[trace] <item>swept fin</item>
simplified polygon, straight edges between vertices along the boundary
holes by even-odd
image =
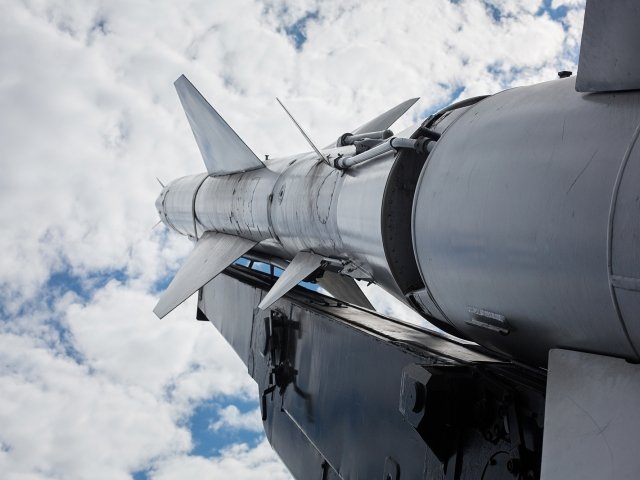
[[[637,58],[640,47],[640,3],[636,0],[588,0],[586,6],[578,69],[575,89],[580,92],[596,92],[640,89],[640,63]]]
[[[311,147],[315,152],[326,164],[331,165],[331,164],[327,158],[316,146],[302,128],[292,115],[280,100],[280,99],[276,97],[277,101],[292,121],[302,135]]]
[[[407,100],[401,103],[362,125],[350,133],[355,134],[370,132],[386,130],[405,113],[412,106],[419,100],[419,97]]]
[[[153,312],[161,319],[174,309],[254,246],[257,242],[226,234],[214,232],[205,232],[197,242],[194,249],[187,258],[184,264],[178,271],[170,284],[160,298]]]
[[[375,311],[375,309],[358,285],[354,278],[329,271],[325,271],[322,277],[317,280],[318,284],[327,291],[335,298],[363,308]]]
[[[223,175],[247,171],[264,167],[262,162],[199,92],[183,74],[174,83],[177,92],[202,156],[208,172],[213,175]]]
[[[262,300],[258,306],[261,309],[266,309],[279,299],[311,273],[321,266],[324,260],[322,256],[309,252],[299,252],[294,258],[267,294]]]

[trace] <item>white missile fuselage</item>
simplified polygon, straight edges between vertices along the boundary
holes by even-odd
[[[163,223],[173,230],[196,240],[205,232],[217,232],[257,242],[255,251],[286,260],[292,260],[300,251],[308,251],[324,257],[329,268],[358,279],[374,280],[399,299],[406,302],[390,271],[383,248],[381,216],[383,198],[390,169],[394,163],[396,152],[392,151],[360,166],[345,170],[338,170],[328,165],[313,152],[265,161],[266,167],[228,175],[214,176],[207,173],[183,177],[167,184],[155,203]],[[329,159],[353,155],[355,150],[352,145],[322,151]]]

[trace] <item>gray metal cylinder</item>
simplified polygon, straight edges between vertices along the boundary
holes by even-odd
[[[204,174],[180,178],[165,187],[155,204],[162,220],[176,231],[194,238],[207,231],[216,231],[259,242],[254,250],[289,261],[299,252],[308,250],[335,260],[333,268],[353,277],[375,281],[402,301],[407,302],[390,271],[382,241],[383,231],[381,211],[389,172],[396,160],[396,153],[393,149],[365,164],[356,166],[345,172],[337,170],[318,160],[317,155],[312,152],[285,158],[269,160],[264,168],[229,175],[211,176]],[[331,150],[332,155],[352,153],[353,146]]]
[[[570,78],[501,92],[469,108],[442,136],[429,158],[417,186],[412,219],[415,256],[426,288],[416,294],[420,302],[435,310],[458,331],[484,345],[539,365],[545,365],[548,350],[555,346],[637,359],[640,340],[640,152],[634,147],[640,118],[640,93],[582,94],[574,91],[574,78]]]

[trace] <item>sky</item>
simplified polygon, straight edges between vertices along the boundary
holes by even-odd
[[[151,312],[159,294],[191,248],[191,242],[158,226],[154,203],[160,189],[155,176],[165,181],[205,170],[172,83],[185,73],[259,157],[289,155],[309,148],[274,100],[277,95],[320,146],[402,101],[419,95],[421,99],[396,126],[398,131],[453,101],[556,78],[558,70],[576,71],[584,4],[581,0],[425,0],[369,1],[193,0],[174,2],[163,0],[0,0],[0,226],[0,471],[3,479],[181,479],[185,478],[286,479],[290,476],[263,436],[256,387],[239,359],[211,324],[195,321],[195,300],[188,301],[160,322]],[[373,287],[365,291],[379,310],[406,319],[408,314]]]

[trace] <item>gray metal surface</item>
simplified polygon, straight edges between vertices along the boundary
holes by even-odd
[[[179,178],[171,182],[163,189],[156,202],[161,220],[169,227],[181,234],[196,238],[196,233],[194,227],[194,201],[196,194],[206,178],[208,174],[198,174],[200,175],[188,176]]]
[[[317,283],[334,297],[360,307],[375,311],[375,309],[353,278],[340,274],[329,271],[325,271],[322,277],[317,280]]]
[[[381,211],[389,172],[396,160],[395,150],[351,169],[345,174],[319,161],[313,152],[287,158],[268,160],[266,168],[231,175],[217,176],[198,175],[179,179],[166,185],[157,201],[162,221],[180,233],[194,237],[194,219],[198,235],[205,231],[215,231],[259,242],[258,251],[287,260],[292,260],[299,251],[313,251],[321,255],[344,261],[344,272],[356,278],[375,279],[378,283],[402,301],[407,302],[390,272],[382,240]],[[353,147],[342,147],[329,150],[329,155],[335,156],[353,151]]]
[[[550,351],[545,412],[542,464],[542,480],[637,480],[640,476],[640,443],[637,439],[640,428],[640,367],[620,359],[565,350],[554,349]]]
[[[356,259],[384,289],[401,301],[407,302],[390,270],[383,243],[382,213],[384,194],[390,171],[395,161],[396,152],[390,152],[368,162],[345,171],[343,177],[343,186],[337,201],[338,205],[337,225],[343,245],[348,245],[355,254]]]
[[[612,199],[617,178],[640,121],[640,92],[590,95],[576,93],[571,78],[501,92],[468,109],[441,137],[421,174],[413,209],[414,248],[426,288],[420,295],[425,305],[436,305],[451,325],[480,344],[508,353],[524,361],[544,365],[548,349],[559,346],[637,359],[633,344],[640,346],[637,303],[620,317],[611,296],[608,263],[608,241]],[[625,200],[614,207],[615,217],[624,220],[613,234],[614,265],[625,265],[625,272],[638,271],[637,202],[638,172],[630,164],[620,182]],[[508,335],[472,323],[471,307],[503,316],[508,326]],[[622,267],[612,272],[622,274]]]
[[[206,166],[209,174],[220,175],[251,170],[264,167],[265,166],[244,142],[189,81],[183,74],[174,84]]]
[[[391,137],[386,141],[369,149],[362,153],[349,157],[336,159],[335,166],[342,169],[346,169],[367,161],[376,157],[387,153],[391,151],[396,151],[399,149],[415,149],[417,144],[416,140],[398,137]]]
[[[380,115],[360,126],[351,132],[354,135],[367,132],[374,132],[388,129],[396,121],[410,108],[419,100],[419,97],[407,100],[401,103]]]
[[[388,317],[338,303],[327,297],[296,287],[274,305],[269,313],[252,308],[270,287],[265,274],[234,266],[203,287],[199,308],[233,345],[262,393],[263,423],[268,440],[296,478],[340,479],[385,479],[476,480],[484,469],[486,479],[513,479],[504,462],[495,462],[495,458],[518,456],[534,445],[520,438],[518,432],[528,431],[527,423],[515,424],[516,419],[533,419],[531,407],[542,418],[540,391],[543,377],[535,371],[527,381],[525,372],[478,349],[421,329],[394,321]],[[443,405],[438,401],[427,401],[425,414],[437,419],[452,411],[458,418],[466,418],[470,409],[456,410],[466,404],[458,401],[478,398],[475,410],[491,402],[492,391],[484,389],[497,382],[501,385],[496,398],[501,399],[507,391],[514,401],[499,417],[480,429],[466,424],[454,432],[453,452],[441,462],[418,432],[401,412],[403,373],[407,366],[442,368],[456,376],[475,369],[487,381],[470,390],[466,389]],[[482,416],[484,423],[496,413],[492,406]],[[517,390],[512,388],[509,379],[513,373],[518,377]],[[511,432],[493,436],[506,423]],[[434,395],[438,396],[442,388],[434,388]],[[540,453],[533,449],[534,461]]]
[[[257,308],[264,309],[269,307],[291,289],[320,267],[324,261],[323,257],[312,252],[299,252],[293,259],[273,286],[259,304]]]
[[[576,90],[582,92],[614,91],[640,89],[640,63],[637,58],[640,47],[640,29],[638,23],[640,16],[640,4],[635,0],[588,0],[586,5],[576,85]]]
[[[188,298],[199,289],[254,246],[257,242],[216,232],[205,232],[196,244],[194,249],[189,255],[165,291],[161,295],[157,304],[154,309],[154,313],[161,319]]]
[[[638,194],[640,183],[640,124],[634,134],[619,170],[612,200],[609,219],[608,262],[612,296],[629,337],[637,343],[640,338],[640,221],[640,198]]]
[[[349,157],[339,159],[336,163],[337,168],[346,169],[367,161],[381,155],[394,151],[393,147],[391,145],[389,140],[362,153]]]

